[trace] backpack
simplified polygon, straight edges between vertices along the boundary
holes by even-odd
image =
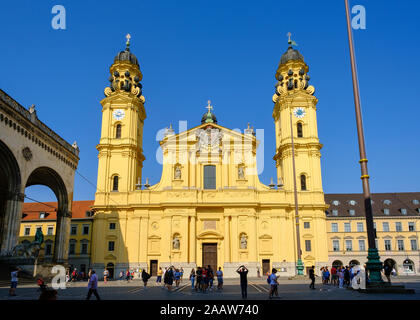
[[[270,276],[270,274],[267,278],[267,283],[270,284],[271,283]]]

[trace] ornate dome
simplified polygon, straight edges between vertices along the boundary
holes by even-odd
[[[206,113],[205,113],[202,118],[201,121],[202,124],[207,123],[217,123],[217,119],[215,115],[211,112],[210,111]]]
[[[292,48],[292,46],[289,46],[288,50],[282,55],[280,62],[280,64],[284,64],[289,61],[292,60],[299,60],[303,62],[304,62],[304,59],[302,55],[298,50]]]
[[[129,48],[126,48],[125,51],[122,51],[119,53],[117,55],[114,59],[114,63],[118,61],[129,61],[129,62],[138,66],[139,66],[138,60],[134,54],[130,52]]]
[[[119,61],[129,61],[129,62],[138,66],[139,66],[138,60],[134,54],[130,52],[130,47],[129,49],[130,43],[129,41],[131,37],[129,34],[125,37],[127,37],[126,48],[125,50],[118,53],[114,59],[114,63],[118,62]]]

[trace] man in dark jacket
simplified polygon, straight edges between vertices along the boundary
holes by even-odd
[[[311,283],[309,287],[311,289],[315,289],[314,285],[315,283],[315,275],[314,268],[316,267],[312,266],[311,267],[309,270],[309,278],[311,279]]]
[[[248,269],[243,265],[239,267],[236,272],[240,275],[240,282],[242,298],[245,299],[247,298],[247,279]]]

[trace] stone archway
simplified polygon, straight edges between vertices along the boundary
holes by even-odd
[[[69,232],[71,217],[71,199],[69,196],[67,189],[63,180],[55,170],[47,167],[39,167],[32,171],[27,180],[25,187],[29,187],[35,185],[43,185],[49,187],[54,193],[57,199],[57,222],[54,248],[53,261],[60,263],[66,262],[68,255]]]
[[[23,195],[21,192],[21,175],[18,163],[10,149],[0,140],[0,223],[0,252],[6,254],[12,250],[18,239],[18,231],[20,224],[20,216],[23,199]]]

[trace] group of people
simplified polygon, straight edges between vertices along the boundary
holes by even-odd
[[[215,272],[209,264],[207,267],[197,267],[197,271],[193,268],[191,271],[189,278],[191,282],[191,289],[196,291],[205,292],[213,290],[213,284],[216,275],[217,281],[217,290],[223,290],[223,272],[220,266],[216,272]]]
[[[76,267],[72,270],[68,269],[66,275],[66,282],[87,281],[85,280],[88,280],[88,274],[85,273],[87,272],[82,271],[78,271]]]
[[[353,279],[360,271],[355,269],[355,266],[335,266],[333,265],[329,271],[327,266],[320,268],[321,276],[323,285],[332,285],[337,286],[340,288],[346,288],[350,286]],[[312,266],[309,271],[309,277],[311,280],[310,288],[315,290],[315,276],[317,276],[315,273],[315,268],[316,267]]]

